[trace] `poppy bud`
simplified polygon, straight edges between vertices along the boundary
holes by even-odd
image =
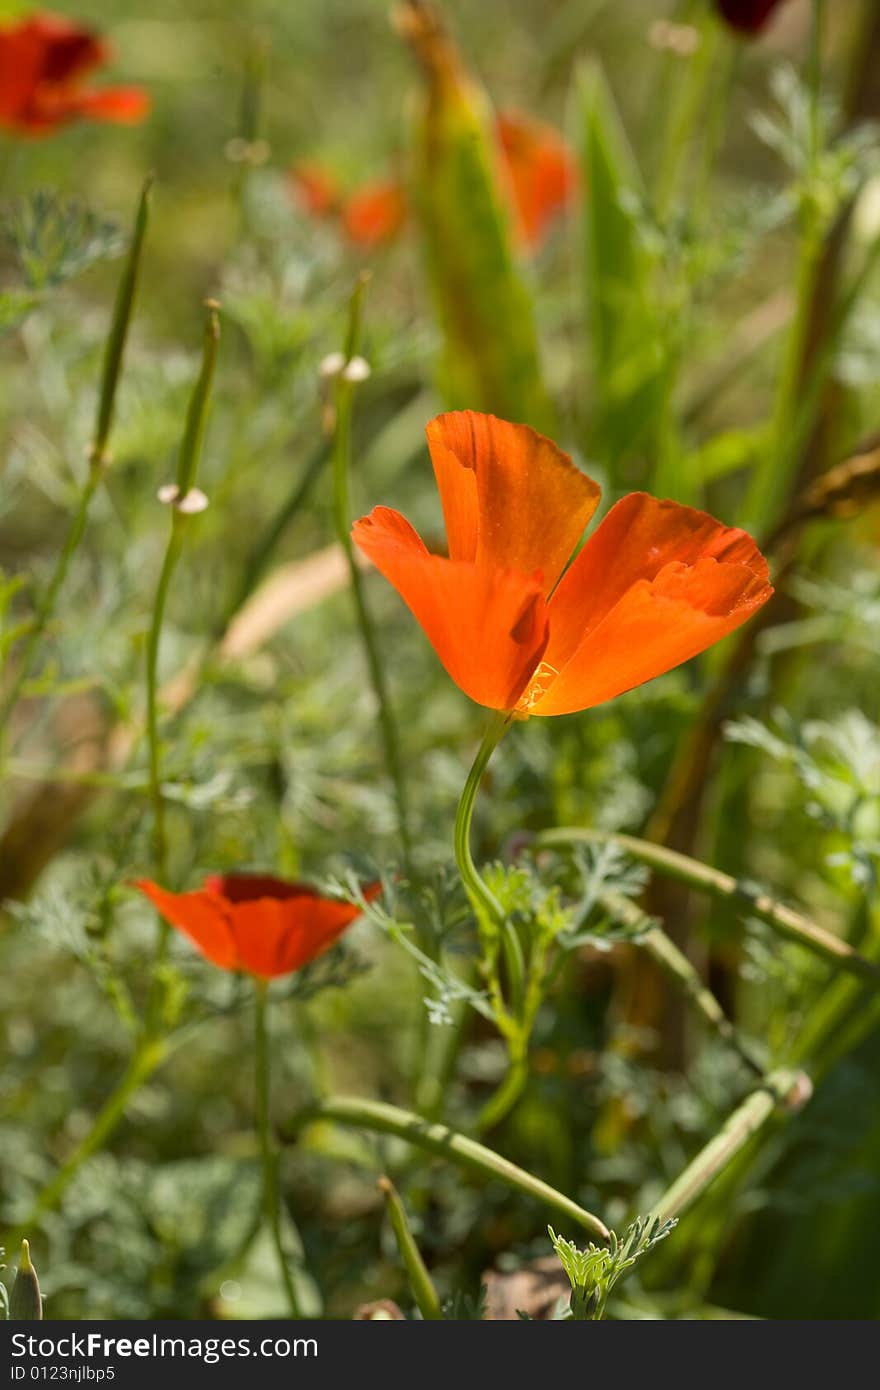
[[[11,1293],[9,1312],[10,1320],[21,1320],[26,1321],[43,1320],[42,1299],[38,1276],[30,1258],[28,1242],[25,1238],[22,1242],[18,1269]]]

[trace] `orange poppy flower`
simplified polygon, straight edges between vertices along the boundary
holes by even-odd
[[[70,121],[83,117],[103,121],[129,123],[140,121],[149,109],[149,98],[141,88],[125,86],[96,89],[81,85],[86,74],[110,61],[110,52],[103,40],[89,30],[54,14],[35,14],[23,20],[0,25],[0,125],[30,137],[45,134]]]
[[[134,885],[149,899],[168,922],[188,937],[208,960],[223,969],[246,972],[266,980],[297,971],[330,948],[361,912],[357,906],[326,897],[307,884],[287,882],[267,875],[237,874],[207,877],[201,890],[179,894],[167,891],[149,880],[138,880]],[[380,883],[372,883],[363,889],[365,900],[370,901],[382,891]]]
[[[469,411],[444,413],[429,423],[426,433],[446,524],[449,558],[430,554],[417,533],[400,513],[381,506],[354,524],[352,538],[407,603],[452,679],[474,701],[495,710],[541,715],[565,714],[589,708],[648,681],[698,654],[744,622],[772,594],[767,565],[748,533],[725,526],[703,512],[637,492],[619,500],[566,569],[599,500],[599,489],[555,444],[530,428]]]
[[[536,249],[543,241],[551,224],[570,204],[576,184],[575,162],[566,143],[553,126],[517,112],[501,112],[496,119],[496,133],[505,167],[508,174],[521,243],[530,249]]]
[[[342,207],[342,225],[347,236],[352,243],[370,249],[386,244],[394,239],[405,223],[408,209],[406,197],[399,180],[389,179],[368,184],[352,195]]]
[[[516,112],[499,113],[495,125],[502,175],[515,219],[517,237],[524,247],[533,251],[541,245],[554,219],[570,205],[576,183],[575,164],[567,145],[554,127]],[[308,215],[319,219],[338,217],[349,242],[369,250],[390,243],[403,229],[410,210],[402,181],[392,178],[373,181],[346,197],[329,171],[312,162],[302,162],[292,169],[289,176],[295,193]]]

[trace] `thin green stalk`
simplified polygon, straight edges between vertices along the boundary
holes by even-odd
[[[570,843],[613,843],[668,878],[685,884],[712,897],[738,902],[749,915],[759,918],[780,934],[878,989],[880,985],[880,966],[854,950],[846,941],[823,928],[802,914],[722,872],[688,856],[660,845],[631,836],[584,827],[564,827],[541,833],[535,840],[536,846],[551,848]]]
[[[167,847],[164,800],[161,783],[161,753],[159,730],[158,687],[159,683],[158,662],[162,630],[171,581],[182,549],[183,539],[183,528],[179,514],[175,512],[172,519],[172,530],[166,550],[154,600],[146,651],[146,730],[149,764],[149,788],[154,820],[154,860],[158,880],[164,881],[167,864]]]
[[[483,1134],[493,1129],[510,1113],[522,1094],[528,1080],[528,1039],[519,1033],[508,1040],[508,1067],[500,1085],[487,1100],[473,1122],[474,1133]]]
[[[150,193],[154,178],[151,174],[143,185],[138,205],[130,247],[117,290],[109,334],[106,342],[93,438],[89,451],[89,473],[81,489],[69,531],[45,591],[39,602],[18,662],[16,673],[0,703],[0,735],[2,735],[31,670],[43,636],[53,614],[73,557],[83,537],[92,499],[101,481],[108,462],[107,446],[112,426],[125,349],[140,273],[144,241],[149,219]]]
[[[90,454],[91,467],[101,473],[108,462],[107,447],[115,413],[118,385],[121,373],[126,342],[141,271],[143,246],[149,220],[151,192],[155,175],[149,174],[143,185],[137,210],[131,244],[117,292],[110,332],[106,344],[94,436]]]
[[[804,1079],[802,1073],[781,1069],[769,1075],[760,1087],[751,1093],[729,1117],[717,1135],[706,1145],[668,1189],[654,1209],[654,1215],[663,1221],[679,1216],[691,1206],[696,1200],[736,1158],[752,1138],[763,1127],[778,1108],[789,1103],[789,1098],[801,1089]],[[806,1087],[805,1096],[810,1093]]]
[[[190,515],[185,509],[186,500],[193,488],[207,422],[208,406],[215,371],[219,340],[218,304],[210,299],[207,303],[201,368],[190,400],[178,461],[171,530],[155,595],[146,652],[146,731],[149,754],[150,793],[154,817],[155,861],[158,876],[164,880],[167,858],[164,806],[161,778],[161,748],[159,734],[158,683],[159,655],[163,623],[172,579],[180,556]],[[160,928],[160,961],[167,941],[167,927],[163,924]]]
[[[393,784],[404,863],[408,867],[412,849],[407,798],[397,728],[379,649],[350,533],[352,522],[349,488],[351,465],[351,426],[355,383],[348,370],[356,356],[360,342],[363,299],[368,277],[363,274],[358,280],[351,300],[349,324],[344,353],[344,363],[336,379],[335,408],[335,430],[333,452],[333,516],[338,539],[346,558],[353,598],[370,680],[377,704],[386,762]]]
[[[256,1121],[262,1162],[264,1207],[277,1257],[291,1316],[295,1320],[301,1317],[299,1303],[284,1249],[280,1218],[280,1196],[278,1178],[279,1154],[274,1150],[270,1126],[270,1066],[266,1017],[267,987],[265,981],[255,980],[255,1065]]]
[[[377,1184],[385,1199],[386,1209],[407,1274],[411,1290],[417,1306],[424,1320],[441,1320],[443,1315],[439,1297],[412,1232],[402,1200],[390,1179],[384,1175]]]
[[[470,847],[471,827],[477,793],[492,755],[511,722],[510,713],[497,712],[488,725],[464,785],[458,805],[454,831],[454,853],[461,878],[476,915],[485,956],[484,967],[497,1025],[507,1041],[509,1063],[507,1072],[499,1088],[488,1100],[474,1122],[478,1133],[497,1125],[512,1108],[524,1089],[528,1074],[527,1049],[530,1026],[526,1019],[527,974],[521,943],[515,928],[477,869]],[[498,945],[503,953],[512,1008],[508,1008],[503,998],[497,970]]]
[[[614,917],[638,933],[635,937],[636,945],[647,952],[671,982],[679,988],[704,1020],[752,1072],[763,1078],[763,1069],[748,1047],[740,1038],[737,1030],[725,1014],[719,1002],[705,984],[692,963],[665,932],[657,919],[650,918],[634,901],[619,894],[609,892],[601,897],[602,904]]]
[[[457,866],[469,898],[482,927],[501,927],[505,915],[499,903],[480,875],[474,862],[470,846],[470,834],[476,797],[484,774],[492,755],[510,723],[510,714],[498,713],[490,721],[466,780],[459,800],[454,829],[454,850]]]
[[[542,1203],[549,1208],[564,1215],[599,1241],[609,1242],[609,1231],[600,1219],[548,1184],[479,1143],[440,1124],[426,1122],[421,1116],[381,1102],[339,1096],[328,1098],[299,1113],[282,1130],[283,1137],[291,1141],[306,1124],[324,1120],[395,1136],[436,1155],[480,1173],[489,1180],[500,1180],[513,1189]]]

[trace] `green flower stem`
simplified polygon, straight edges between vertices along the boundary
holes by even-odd
[[[282,1131],[284,1139],[292,1140],[305,1125],[318,1121],[327,1121],[395,1136],[447,1160],[478,1172],[488,1179],[501,1181],[513,1189],[534,1199],[571,1220],[597,1240],[605,1242],[609,1241],[609,1231],[600,1219],[548,1184],[479,1143],[440,1124],[427,1122],[416,1114],[382,1102],[337,1096],[328,1098],[299,1113]]]
[[[713,1030],[753,1073],[763,1079],[763,1069],[744,1042],[716,998],[704,983],[692,963],[674,943],[655,919],[648,917],[636,903],[620,894],[610,892],[602,896],[601,903],[612,917],[639,932],[635,939],[637,946],[645,950],[667,977],[680,989],[696,1010]]]
[[[149,220],[151,192],[155,175],[149,174],[143,185],[137,210],[131,244],[117,291],[110,331],[106,345],[94,437],[90,454],[93,469],[102,472],[107,462],[107,446],[115,413],[118,385],[121,373],[126,342],[141,271],[143,247]]]
[[[791,1098],[800,1092],[805,1100],[809,1095],[809,1086],[804,1087],[804,1074],[789,1070],[779,1070],[769,1075],[761,1086],[750,1094],[729,1117],[718,1133],[698,1154],[669,1188],[654,1209],[654,1215],[663,1221],[679,1216],[691,1206],[697,1199],[737,1157],[749,1142],[768,1121],[777,1109],[791,1104]]]
[[[474,1124],[478,1133],[496,1126],[509,1112],[521,1095],[528,1077],[527,1049],[533,1015],[537,1005],[533,972],[526,969],[521,942],[515,928],[477,869],[470,847],[471,827],[477,793],[492,755],[513,719],[509,712],[497,712],[489,723],[461,793],[454,828],[454,851],[459,872],[477,919],[484,955],[483,964],[497,1025],[508,1043],[509,1068],[501,1084],[480,1111]],[[504,957],[511,1007],[505,1003],[497,968],[499,945]]]
[[[541,833],[535,840],[536,846],[551,848],[570,843],[613,843],[666,877],[685,884],[712,897],[738,902],[748,914],[765,922],[781,935],[820,956],[831,964],[880,989],[880,966],[859,953],[847,942],[813,922],[804,915],[718,870],[688,856],[660,845],[631,836],[584,827],[564,827]]]
[[[484,941],[499,932],[505,953],[512,995],[521,997],[523,991],[524,971],[521,946],[499,903],[477,870],[470,848],[470,835],[476,797],[485,772],[492,755],[511,722],[510,713],[497,712],[489,723],[463,788],[457,810],[454,832],[454,853],[459,872],[477,918]],[[502,1018],[507,1010],[501,1009]]]
[[[406,790],[397,729],[380,653],[350,533],[352,522],[349,488],[351,465],[351,426],[355,383],[347,376],[347,369],[356,355],[360,344],[363,298],[368,278],[365,273],[359,277],[351,300],[349,325],[344,352],[345,361],[336,379],[335,408],[335,430],[333,448],[333,515],[338,541],[344,552],[350,577],[350,585],[370,679],[377,705],[386,762],[394,790],[399,830],[405,867],[409,864],[412,848]]]
[[[390,1179],[384,1176],[379,1179],[378,1186],[384,1197],[388,1215],[416,1304],[424,1320],[441,1320],[443,1315],[439,1297],[412,1232],[402,1200]]]
[[[6,1248],[15,1248],[25,1234],[32,1230],[43,1215],[54,1209],[75,1175],[86,1161],[100,1149],[122,1119],[132,1097],[163,1062],[168,1050],[165,1041],[146,1034],[137,1047],[117,1085],[99,1112],[88,1132],[37,1196],[26,1218],[19,1229],[2,1238]]]
[[[528,1035],[523,1029],[508,1040],[508,1067],[502,1082],[485,1103],[473,1121],[474,1133],[483,1134],[495,1128],[512,1110],[525,1088],[528,1078]]]
[[[116,294],[113,315],[104,353],[102,376],[93,437],[89,452],[89,473],[82,487],[64,545],[56,560],[54,570],[28,629],[28,636],[19,658],[16,673],[0,704],[0,735],[5,728],[31,670],[45,631],[54,613],[58,597],[66,579],[72,559],[82,540],[92,499],[99,486],[108,462],[107,446],[112,426],[125,349],[141,268],[143,246],[149,218],[150,195],[153,179],[151,174],[143,185],[138,205],[131,244]]]
[[[280,1219],[280,1198],[278,1178],[279,1155],[273,1144],[270,1126],[270,1067],[266,1016],[267,986],[264,980],[255,980],[255,1067],[256,1119],[263,1173],[263,1188],[265,1215],[272,1237],[291,1315],[295,1320],[301,1317],[299,1303],[284,1249]]]
[[[215,372],[219,341],[219,320],[217,302],[208,300],[201,367],[190,401],[179,455],[176,481],[177,497],[173,505],[171,530],[155,595],[146,655],[146,729],[149,754],[150,793],[154,815],[155,865],[160,880],[164,878],[167,859],[164,806],[161,778],[161,748],[159,734],[158,683],[159,654],[162,630],[170,586],[181,552],[190,517],[178,507],[193,487],[205,432],[210,394]],[[167,940],[167,926],[163,923],[160,929],[160,960]]]
[[[154,820],[154,854],[155,870],[160,881],[164,881],[167,865],[167,847],[164,800],[161,783],[161,751],[159,733],[158,687],[159,681],[158,664],[161,636],[170,584],[182,550],[184,527],[180,513],[174,512],[171,533],[166,550],[154,600],[146,651],[146,730],[149,764],[149,788]]]

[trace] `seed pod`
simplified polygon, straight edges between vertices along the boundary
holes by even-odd
[[[10,1320],[22,1320],[26,1321],[41,1320],[43,1316],[41,1292],[38,1277],[30,1258],[28,1242],[25,1238],[22,1242],[18,1269],[11,1293],[9,1314]]]
[[[410,158],[410,193],[421,230],[429,280],[444,338],[443,389],[448,405],[480,409],[525,422],[546,433],[553,429],[553,411],[541,374],[533,299],[515,252],[515,230],[510,198],[506,194],[491,110],[485,94],[473,77],[430,0],[401,0],[394,12],[394,25],[413,53],[423,77]]]

